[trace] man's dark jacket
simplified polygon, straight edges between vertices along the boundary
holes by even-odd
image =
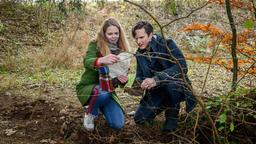
[[[195,107],[196,101],[192,93],[185,84],[181,73],[182,73],[180,68],[184,69],[183,70],[185,80],[190,86],[190,80],[188,79],[187,72],[188,71],[186,62],[184,57],[182,53],[175,43],[171,38],[166,40],[161,37],[157,35],[153,35],[153,36],[149,44],[149,50],[143,49],[138,49],[136,53],[137,66],[136,75],[136,80],[141,81],[147,78],[153,78],[156,80],[157,86],[155,89],[160,86],[166,86],[166,94],[173,93],[175,91],[179,91],[182,95],[180,100],[185,100],[186,104],[186,111],[189,112]],[[174,57],[178,61],[179,65],[175,62]]]

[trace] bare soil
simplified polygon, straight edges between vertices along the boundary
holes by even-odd
[[[81,143],[151,143],[169,142],[176,139],[172,135],[162,134],[160,130],[161,126],[161,122],[157,123],[153,126],[137,126],[135,125],[131,116],[126,115],[126,124],[124,129],[119,132],[108,127],[102,115],[97,118],[95,122],[96,126],[95,130],[91,132],[86,131],[82,126],[83,110],[79,105],[72,105],[67,101],[60,104],[57,100],[52,101],[45,99],[32,99],[28,96],[14,95],[10,92],[6,93],[1,93],[0,100],[0,144],[19,144],[23,143],[26,144],[47,143],[51,144],[60,143],[72,143],[76,144]],[[129,112],[133,108],[126,103]]]

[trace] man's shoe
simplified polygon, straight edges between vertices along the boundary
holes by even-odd
[[[90,131],[94,130],[94,120],[95,116],[89,113],[90,114],[85,113],[84,120],[83,124],[86,130]]]
[[[177,120],[173,119],[168,119],[170,120],[166,120],[163,126],[162,132],[165,133],[169,133],[175,131],[177,127]]]

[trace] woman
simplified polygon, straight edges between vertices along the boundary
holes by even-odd
[[[123,31],[119,23],[113,18],[108,18],[110,19],[105,20],[97,37],[96,41],[93,41],[89,44],[86,55],[83,62],[84,62],[85,71],[83,74],[79,83],[76,87],[77,96],[82,105],[86,108],[84,119],[84,127],[89,131],[94,129],[94,120],[98,115],[99,109],[103,114],[109,126],[114,129],[121,129],[124,125],[124,115],[123,110],[118,100],[118,98],[114,90],[114,89],[118,84],[122,85],[126,83],[128,79],[127,74],[119,75],[114,78],[110,78],[108,65],[112,65],[118,62],[119,60],[118,54],[124,51],[128,51],[128,44]]]

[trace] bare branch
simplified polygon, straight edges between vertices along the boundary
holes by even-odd
[[[127,2],[133,5],[138,7],[150,16],[157,24],[161,29],[163,27],[161,25],[155,17],[156,16],[154,16],[147,10],[142,6],[136,3],[132,2],[128,0],[124,0],[124,2]]]
[[[233,18],[231,9],[230,0],[225,0],[226,11],[229,21],[232,32],[232,36],[231,53],[233,61],[233,75],[231,91],[235,91],[236,90],[236,86],[238,71],[238,60],[236,52],[237,44],[237,34],[236,27],[234,23],[234,19]]]
[[[162,28],[166,27],[171,24],[175,22],[176,21],[187,18],[195,12],[203,8],[209,4],[211,2],[207,1],[206,3],[199,7],[193,10],[191,10],[191,12],[185,16],[181,17],[178,18],[173,20],[162,26]]]
[[[251,68],[253,68],[256,63],[256,61],[254,61],[254,62],[245,72],[245,74],[234,84],[235,88],[241,80],[245,78],[245,77],[248,73]]]
[[[216,47],[214,47],[210,61],[208,67],[206,74],[206,75],[203,85],[200,95],[202,95],[203,91],[205,87],[206,83],[209,73],[213,58],[214,58],[215,54],[216,54],[222,40],[222,36],[221,38],[218,42]]]
[[[207,116],[209,120],[212,125],[213,131],[213,142],[216,143],[215,140],[216,142],[216,136],[218,139],[219,135],[215,125],[214,124],[213,120],[210,115],[207,111],[205,107],[204,108],[204,104],[201,99],[198,98],[195,94],[192,87],[186,79],[185,76],[185,74],[180,63],[179,62],[175,57],[171,55],[171,59],[172,58],[179,67],[181,72],[181,76],[186,85],[195,97],[198,103],[201,107]],[[161,34],[164,40],[164,44],[166,48],[169,52],[171,54],[170,49],[168,47],[166,39],[163,32],[163,27],[153,15],[140,5],[137,4],[127,0],[124,0],[124,1],[129,3],[138,7],[144,11],[146,13],[156,22],[159,27],[161,31]],[[174,21],[180,20],[178,19]],[[207,4],[208,3],[204,4],[207,5]]]

